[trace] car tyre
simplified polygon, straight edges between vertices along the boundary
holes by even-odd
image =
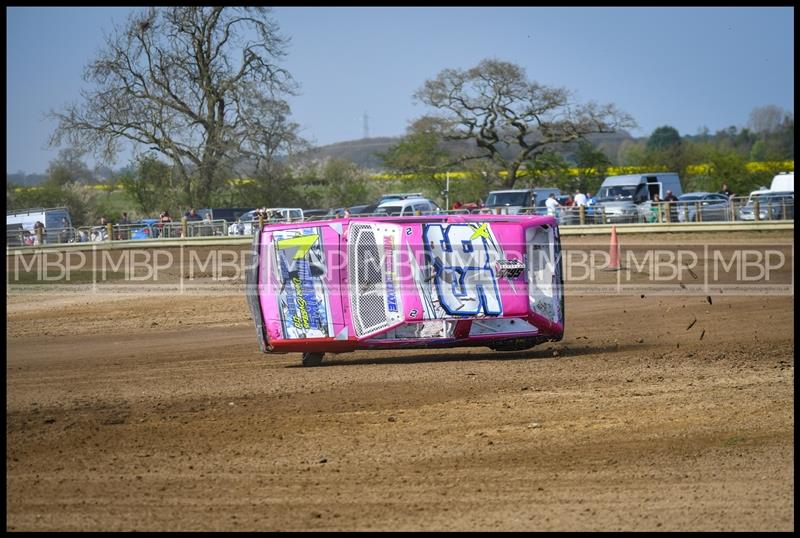
[[[302,353],[302,365],[305,367],[314,367],[320,365],[324,357],[324,353]]]
[[[536,337],[530,338],[516,338],[496,341],[487,347],[493,350],[501,352],[520,351],[529,349],[549,340],[547,337]]]

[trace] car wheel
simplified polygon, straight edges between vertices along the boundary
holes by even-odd
[[[497,341],[488,346],[491,349],[495,351],[520,351],[529,349],[549,340],[548,338],[537,337],[529,338],[517,338]]]
[[[324,357],[324,353],[302,353],[302,365],[306,367],[312,367],[320,365]]]

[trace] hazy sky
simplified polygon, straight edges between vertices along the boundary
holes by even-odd
[[[294,120],[303,127],[302,135],[320,145],[363,138],[366,114],[369,137],[403,135],[410,121],[426,112],[424,106],[413,103],[412,93],[445,68],[469,68],[490,57],[524,66],[529,79],[572,90],[581,101],[611,102],[634,116],[640,127],[631,134],[644,137],[663,124],[675,127],[682,134],[695,134],[703,125],[712,132],[730,126],[744,127],[753,108],[772,104],[794,113],[794,7],[749,8],[550,8],[528,7],[488,8],[469,7],[341,8],[274,8],[273,16],[283,33],[292,39],[283,64],[301,86],[301,95],[290,99]],[[45,148],[54,124],[43,115],[79,99],[83,69],[103,46],[105,34],[125,21],[129,8],[7,8],[7,172],[42,173],[59,150]],[[126,165],[127,153],[113,167]]]

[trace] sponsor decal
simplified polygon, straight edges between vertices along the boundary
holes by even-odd
[[[519,277],[524,270],[525,266],[520,260],[498,260],[495,265],[495,270],[498,278],[506,278],[511,279]]]
[[[394,261],[393,254],[394,246],[392,237],[386,234],[383,241],[384,253],[384,264],[385,284],[387,304],[387,308],[389,312],[398,312],[396,292],[394,285]]]
[[[296,230],[286,230],[274,232],[273,237],[280,287],[278,295],[279,305],[285,339],[329,337],[333,331],[329,308],[328,293],[322,277],[326,274],[321,235],[319,228],[304,228]]]

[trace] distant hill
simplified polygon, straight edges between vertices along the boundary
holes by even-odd
[[[379,171],[386,170],[379,155],[386,152],[394,145],[400,142],[401,137],[379,137],[345,141],[313,148],[296,157],[301,161],[310,160],[340,159],[349,161],[364,169]],[[627,132],[591,135],[587,138],[608,156],[612,162],[616,162],[617,154],[619,147],[625,140],[634,140]],[[20,171],[16,173],[7,173],[7,183],[24,186],[38,185],[47,178],[46,174],[30,174]],[[448,148],[454,153],[473,151],[475,142],[453,141],[447,143]],[[569,162],[574,162],[572,151],[564,150],[561,155]],[[103,175],[107,177],[111,177],[111,172],[108,168]]]
[[[332,144],[313,148],[305,152],[299,157],[303,159],[323,160],[328,159],[340,159],[350,161],[362,168],[377,170],[383,169],[383,163],[378,154],[387,152],[391,146],[395,145],[400,141],[400,137],[378,137],[339,142]]]
[[[363,169],[381,170],[385,168],[379,154],[387,152],[391,146],[396,145],[402,137],[377,137],[341,142],[317,147],[307,151],[299,158],[312,160],[339,159],[351,161]],[[612,162],[616,162],[618,149],[625,140],[635,140],[626,132],[615,133],[590,135],[588,139],[593,145],[601,150],[609,157]],[[454,141],[446,144],[453,153],[471,151],[475,148],[474,142]],[[569,162],[575,162],[572,152],[566,149],[562,151],[562,156]]]

